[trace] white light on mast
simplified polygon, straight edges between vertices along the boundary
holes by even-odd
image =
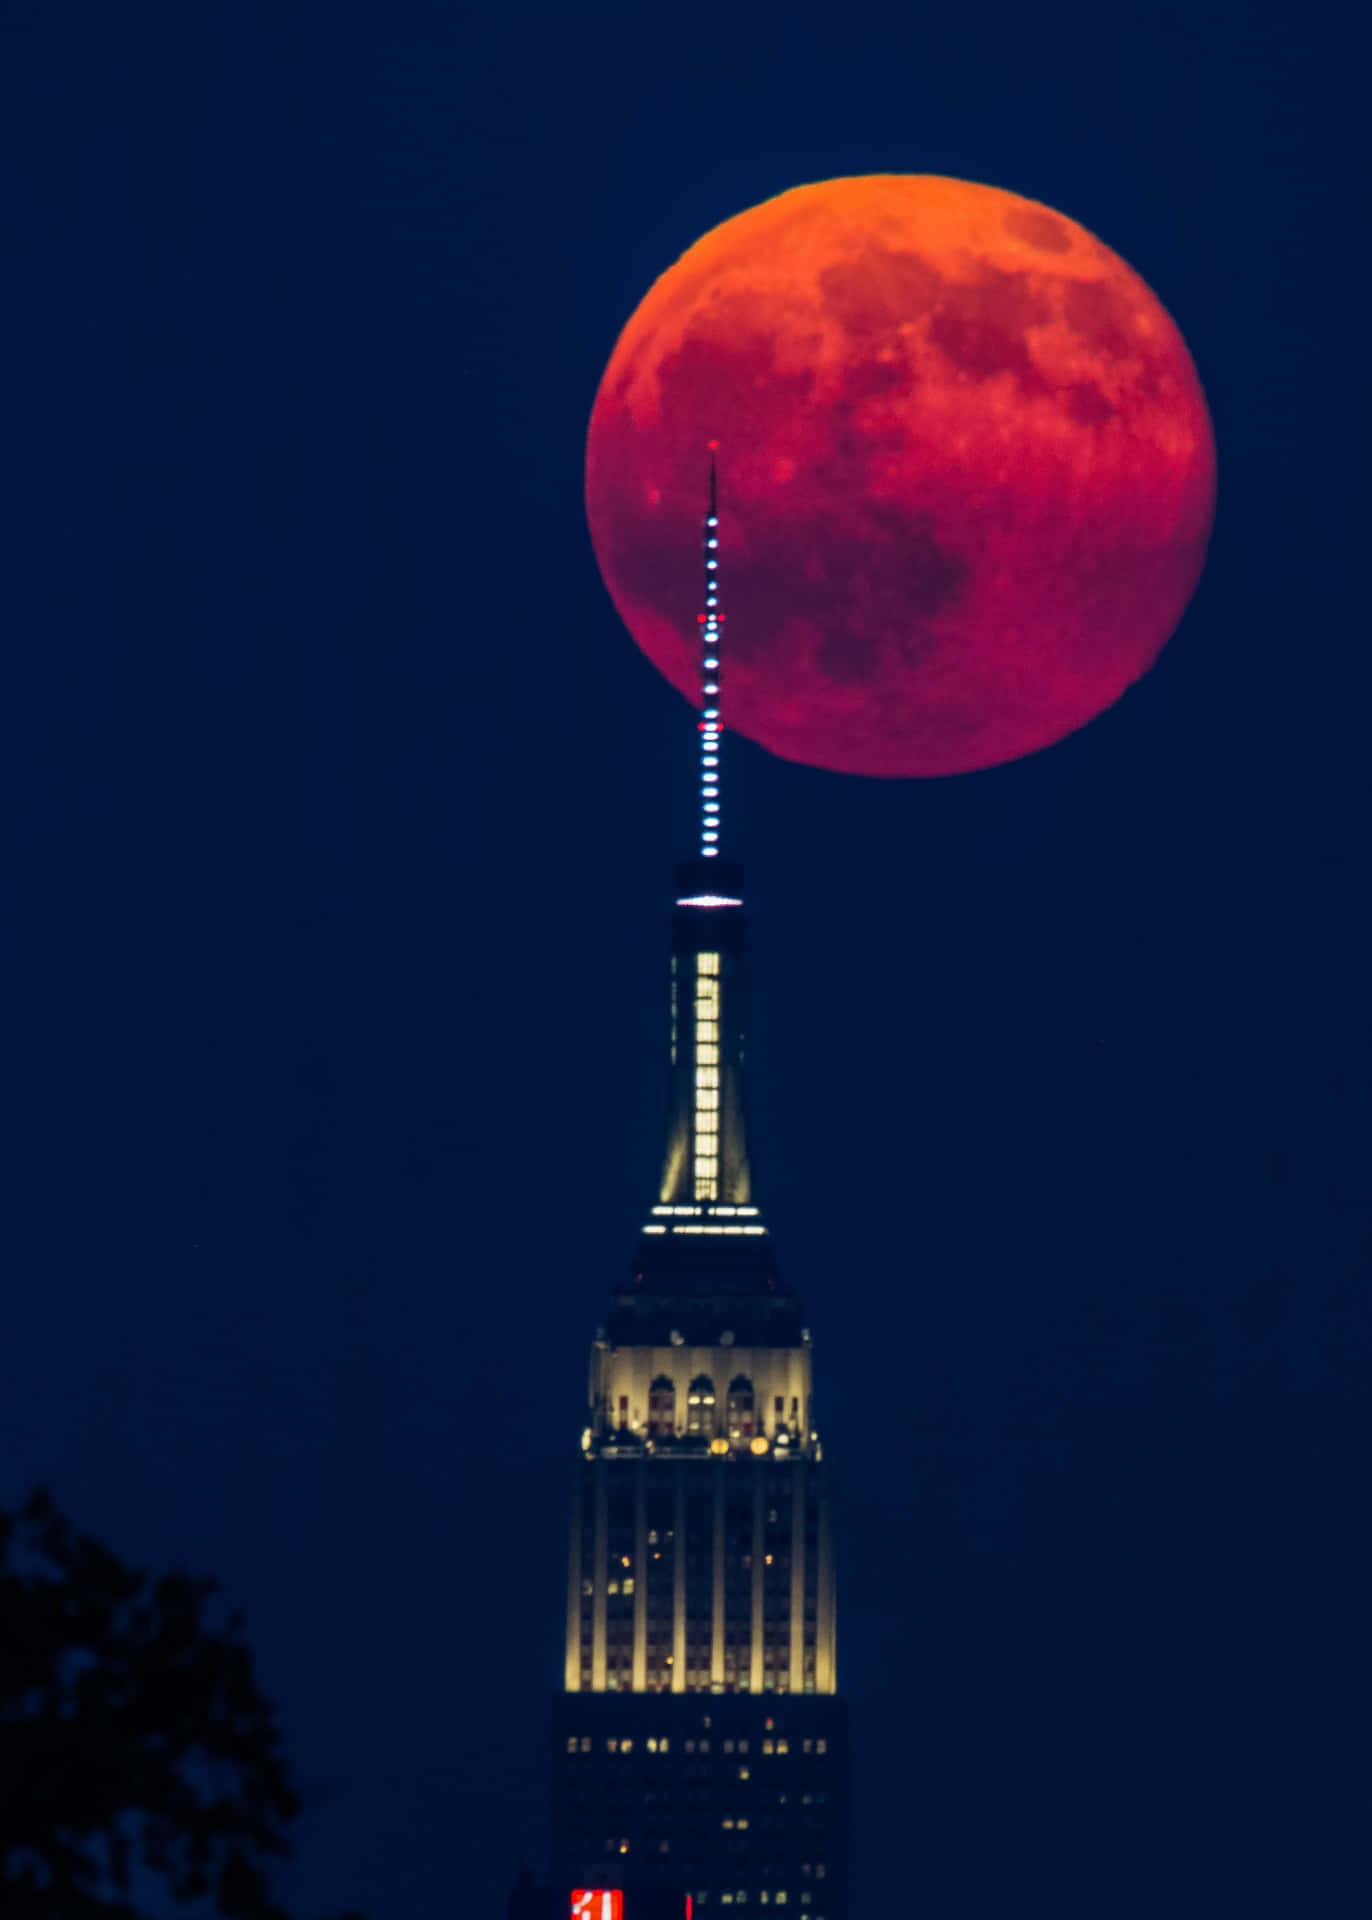
[[[700,851],[703,857],[717,857],[721,810],[718,803],[718,753],[722,728],[720,720],[720,663],[722,615],[717,612],[719,586],[717,488],[715,455],[718,443],[711,440],[709,500],[703,535],[704,559],[704,611],[699,619],[702,641],[701,685],[700,762],[702,773],[702,806],[700,824]]]

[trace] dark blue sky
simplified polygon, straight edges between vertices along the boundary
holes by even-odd
[[[258,5],[116,8],[14,1],[6,27],[5,670],[6,1119],[0,1502],[44,1476],[75,1518],[133,1557],[215,1572],[246,1614],[309,1801],[289,1890],[305,1913],[356,1902],[376,1920],[493,1913],[542,1824],[542,1714],[558,1677],[564,1507],[590,1334],[650,1195],[662,1102],[669,863],[688,846],[690,714],[629,644],[597,579],[580,510],[583,428],[613,339],[651,280],[709,226],[798,182],[872,171],[948,172],[1042,198],[1098,233],[1152,284],[1185,333],[1212,406],[1221,470],[1212,559],[1185,622],[1152,674],[1088,730],[1017,766],[937,783],[846,780],[730,748],[731,815],[755,917],[755,1160],[789,1273],[809,1298],[826,1437],[843,1492],[841,1646],[856,1747],[856,1920],[1145,1920],[1365,1912],[1369,1327],[1365,435],[1353,416],[1363,339],[1355,63],[1334,10],[1247,4],[689,9]]]

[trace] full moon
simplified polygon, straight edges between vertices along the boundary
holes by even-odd
[[[722,223],[693,245],[649,290],[616,343],[593,404],[586,455],[586,504],[595,555],[613,601],[639,647],[681,693],[698,700],[701,537],[711,440],[718,442],[723,725],[784,758],[843,772],[890,777],[947,775],[997,765],[1046,747],[1098,716],[1150,667],[1181,619],[1203,566],[1215,505],[1215,449],[1204,395],[1180,331],[1146,283],[1100,240],[1063,214],[1004,190],[936,176],[868,176],[799,187]]]

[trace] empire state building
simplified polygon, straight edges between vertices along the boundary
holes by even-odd
[[[837,1693],[835,1590],[829,1496],[813,1391],[813,1346],[800,1299],[783,1277],[751,1171],[744,1070],[748,999],[748,951],[742,868],[722,855],[719,766],[722,641],[714,464],[704,529],[700,851],[677,868],[671,938],[668,1097],[662,1172],[628,1270],[613,1285],[591,1348],[586,1411],[570,1530],[564,1686],[555,1706],[554,1878],[566,1886],[678,1890],[698,1920],[721,1908],[789,1908],[799,1920],[847,1920],[848,1760],[845,1706]]]

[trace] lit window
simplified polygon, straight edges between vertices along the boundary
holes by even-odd
[[[569,1754],[578,1752],[579,1748],[579,1744],[577,1736],[573,1735],[567,1737],[566,1750]]]
[[[738,1778],[742,1781],[747,1781],[750,1777],[750,1769],[746,1766],[741,1766],[738,1770]]]
[[[817,1754],[825,1754],[827,1751],[827,1740],[821,1737],[816,1739],[815,1746],[815,1750]]]

